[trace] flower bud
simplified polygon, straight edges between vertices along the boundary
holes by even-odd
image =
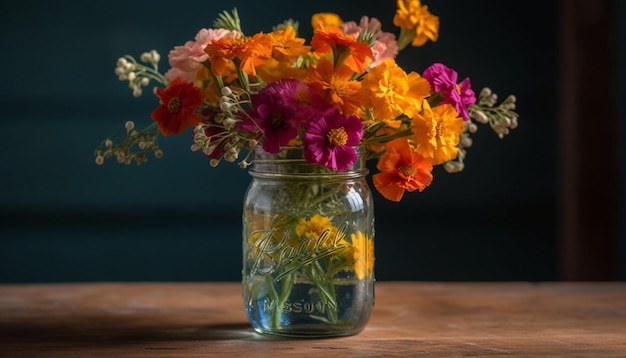
[[[151,50],[150,53],[151,57],[153,62],[159,62],[160,60],[160,54],[155,50]]]
[[[228,112],[229,110],[233,105],[231,103],[224,101],[220,101],[220,109],[225,112]]]
[[[150,62],[151,57],[150,53],[146,52],[145,52],[141,54],[140,59],[143,62]]]
[[[487,97],[491,95],[491,89],[487,87],[486,87],[482,89],[479,95],[479,97]]]
[[[463,136],[461,139],[461,144],[465,147],[471,147],[472,143],[473,145],[473,139],[468,136]]]
[[[489,120],[485,113],[479,110],[477,110],[471,113],[473,114],[472,118],[479,122],[484,124],[488,122]]]
[[[222,96],[230,97],[233,93],[231,89],[227,86],[226,86],[222,88],[221,91]]]
[[[134,129],[135,125],[133,121],[127,121],[125,124],[125,128],[127,131],[128,132]]]

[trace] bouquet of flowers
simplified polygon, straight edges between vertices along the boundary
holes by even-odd
[[[158,158],[163,154],[158,145],[158,137],[193,131],[191,149],[203,153],[214,167],[224,161],[237,163],[242,169],[268,157],[288,158],[295,147],[316,173],[338,173],[353,170],[358,158],[378,160],[371,182],[384,198],[399,202],[406,191],[423,190],[433,181],[432,166],[442,165],[449,173],[463,170],[466,153],[478,124],[488,124],[501,138],[518,125],[514,95],[499,103],[496,94],[486,87],[476,96],[467,77],[461,81],[456,71],[441,63],[435,63],[419,72],[404,70],[394,61],[399,52],[408,46],[422,46],[438,39],[439,19],[417,0],[398,0],[393,22],[399,29],[399,35],[383,31],[379,20],[363,16],[359,22],[344,21],[335,13],[317,13],[312,16],[313,37],[308,41],[298,36],[298,23],[290,19],[266,32],[244,33],[236,10],[222,12],[210,28],[201,28],[194,39],[172,49],[168,56],[170,68],[162,75],[158,67],[160,56],[155,50],[141,54],[140,61],[129,55],[119,58],[115,72],[121,81],[127,81],[135,97],[153,82],[161,84],[154,90],[159,103],[151,114],[152,124],[143,129],[136,129],[133,121],[126,123],[126,134],[117,143],[107,137],[96,150],[96,163],[101,164],[107,158],[115,156],[120,163],[145,163],[151,151]],[[250,280],[251,292],[265,292],[269,297],[270,327],[279,325],[295,285],[303,279],[312,285],[324,308],[315,320],[335,323],[341,319],[335,292],[336,276],[341,271],[358,280],[371,276],[373,258],[364,259],[359,253],[371,249],[373,231],[360,229],[335,209],[341,195],[315,182],[307,187],[286,185],[284,195],[272,198],[272,207],[284,208],[297,202],[307,208],[303,211],[277,210],[272,216],[259,221],[259,227],[253,218],[245,222],[249,246],[245,253],[252,264],[251,275],[258,274],[259,265],[265,265],[265,281]],[[302,249],[299,256],[284,248],[286,244]]]

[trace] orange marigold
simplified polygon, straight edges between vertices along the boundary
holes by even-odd
[[[351,69],[344,65],[341,65],[334,69],[332,64],[327,58],[321,58],[318,64],[309,68],[308,76],[306,81],[309,85],[313,89],[330,103],[340,110],[346,116],[357,114],[361,103],[361,99],[359,93],[361,82],[354,80],[350,80],[353,73]]]
[[[258,33],[251,37],[240,37],[231,39],[223,38],[212,42],[206,46],[205,51],[208,54],[213,74],[221,76],[225,72],[229,65],[235,58],[240,60],[240,69],[250,75],[256,75],[256,71],[255,67],[265,62],[271,57],[272,51],[272,39],[266,34],[262,33]]]
[[[428,6],[422,6],[420,0],[397,0],[397,10],[393,20],[394,24],[402,29],[399,40],[399,47],[402,48],[411,41],[413,46],[423,46],[429,38],[432,41],[437,41],[439,29],[439,18],[428,11]]]
[[[387,59],[378,66],[374,67],[363,79],[361,87],[361,97],[366,101],[365,106],[372,109],[373,115],[380,120],[389,121],[391,126],[396,127],[393,122],[397,116],[403,113],[410,117],[417,113],[421,108],[421,103],[423,99],[430,95],[430,86],[429,82],[418,74],[414,72],[407,74],[404,71],[393,59]]]
[[[319,24],[317,30],[310,43],[317,54],[332,54],[335,68],[340,64],[344,64],[349,67],[352,71],[359,73],[363,73],[368,64],[372,61],[373,54],[368,44],[358,41],[352,36],[346,34],[337,27],[325,27]]]
[[[151,118],[157,122],[160,130],[163,135],[178,134],[182,132],[189,126],[193,127],[197,125],[202,117],[200,113],[195,113],[203,102],[203,97],[201,91],[190,82],[177,78],[168,85],[166,89],[160,88],[156,88],[156,93],[160,100],[160,104],[151,114]]]
[[[457,146],[459,142],[461,134],[465,128],[463,119],[456,111],[453,105],[449,104],[439,104],[438,106],[431,108],[427,101],[424,100],[423,111],[412,118],[411,127],[415,141],[417,145],[416,151],[425,157],[430,158],[434,165],[437,165],[456,158],[458,150]]]
[[[421,191],[432,182],[433,177],[431,173],[433,168],[432,163],[421,155],[414,151],[406,138],[399,138],[386,143],[386,147],[387,151],[380,157],[376,167],[381,172],[372,176],[373,183],[376,189],[387,199],[399,203],[406,189],[410,192],[418,189]]]
[[[299,56],[304,56],[310,52],[311,46],[304,46],[306,39],[296,37],[296,32],[294,28],[290,26],[286,26],[285,28],[268,34],[272,42],[272,57],[277,60],[283,62],[289,62],[290,64],[297,60]]]
[[[317,13],[312,16],[311,21],[312,28],[315,30],[318,29],[318,25],[320,24],[325,27],[339,27],[344,23],[338,14],[326,12],[324,13]]]

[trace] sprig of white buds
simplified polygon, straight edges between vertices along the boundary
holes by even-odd
[[[142,88],[148,86],[151,80],[154,80],[162,84],[167,84],[167,81],[163,75],[158,72],[158,63],[160,60],[160,56],[158,52],[152,49],[151,51],[142,53],[140,57],[140,61],[150,66],[137,62],[135,58],[129,55],[126,55],[118,59],[117,64],[115,69],[115,73],[120,81],[128,81],[134,97],[138,97],[142,95],[143,91]]]
[[[473,121],[483,124],[489,124],[496,134],[501,138],[510,133],[510,130],[517,128],[519,115],[515,112],[516,106],[516,97],[510,94],[503,102],[496,106],[498,99],[497,94],[492,92],[490,88],[485,87],[481,91],[477,102],[469,108],[470,121],[465,121],[465,131],[461,134],[458,149],[457,157],[453,160],[446,162],[443,166],[446,171],[450,173],[456,173],[464,170],[464,160],[467,154],[466,148],[471,147],[473,141],[470,135],[478,130],[478,126]]]
[[[96,158],[95,161],[97,165],[103,165],[105,159],[114,156],[116,157],[118,163],[127,164],[134,162],[140,164],[147,162],[147,158],[148,152],[153,151],[156,158],[161,158],[163,153],[158,146],[157,140],[159,133],[156,123],[142,130],[137,130],[133,121],[128,121],[125,123],[126,135],[116,144],[109,138],[105,139],[95,151]]]

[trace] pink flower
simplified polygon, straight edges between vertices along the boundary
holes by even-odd
[[[440,63],[435,63],[427,68],[423,73],[422,77],[428,80],[435,91],[444,96],[444,100],[440,103],[448,103],[453,105],[458,114],[462,116],[466,121],[469,120],[468,107],[474,104],[476,100],[475,94],[471,88],[470,79],[466,78],[457,85],[458,73],[452,69]]]
[[[194,81],[194,73],[201,63],[207,60],[208,56],[203,49],[214,40],[225,38],[232,39],[240,36],[239,32],[222,29],[202,29],[195,35],[195,41],[188,41],[182,46],[177,46],[169,52],[168,57],[169,63],[172,67],[169,71],[165,73],[165,77],[170,81],[178,77],[191,81]]]
[[[334,107],[325,112],[319,112],[320,116],[316,120],[309,123],[303,141],[304,153],[305,157],[308,162],[322,165],[330,169],[338,171],[343,171],[349,168],[356,160],[357,154],[354,147],[358,145],[363,135],[363,126],[361,120],[355,116],[346,117]]]
[[[344,33],[357,37],[363,29],[377,33],[375,42],[371,48],[373,55],[373,59],[367,68],[368,70],[378,65],[388,58],[395,58],[398,53],[398,47],[395,35],[389,32],[383,32],[381,29],[381,22],[375,18],[368,18],[367,16],[363,16],[358,25],[353,21],[342,24],[341,28]]]

